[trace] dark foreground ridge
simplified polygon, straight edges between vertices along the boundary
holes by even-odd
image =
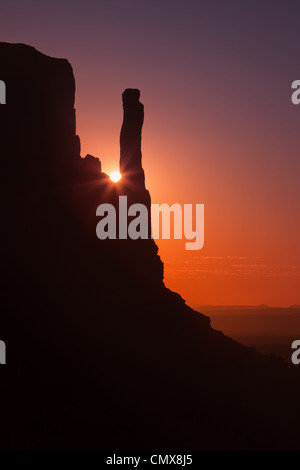
[[[116,201],[118,194],[126,194],[133,201],[150,205],[150,197],[145,188],[140,145],[143,111],[137,90],[124,91],[124,121],[121,133],[121,168],[126,176],[119,185],[113,185],[102,172],[99,160],[89,155],[81,159],[79,138],[76,134],[74,102],[75,87],[72,69],[67,60],[50,58],[25,45],[0,43],[0,77],[7,85],[7,104],[0,107],[2,189],[2,293],[1,338],[7,344],[7,365],[1,367],[0,446],[4,448],[98,448],[102,449],[149,448],[189,449],[224,448],[298,448],[300,371],[272,356],[263,356],[210,328],[209,318],[190,309],[179,295],[168,290],[163,283],[163,267],[153,240],[99,240],[96,236],[96,207],[103,202]]]

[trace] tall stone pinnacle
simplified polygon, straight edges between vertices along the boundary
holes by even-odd
[[[140,91],[137,89],[127,89],[122,93],[123,105],[123,122],[120,137],[120,173],[122,174],[123,178],[139,186],[145,188],[145,179],[141,161],[142,157],[141,148],[141,136],[144,117],[144,105],[139,101],[140,95]]]

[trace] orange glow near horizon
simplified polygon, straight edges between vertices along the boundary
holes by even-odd
[[[286,211],[285,207],[290,207],[283,200],[274,208],[273,197],[276,201],[277,184],[268,181],[268,192],[265,192],[264,181],[256,176],[256,187],[251,188],[251,180],[239,178],[238,174],[243,168],[236,168],[225,179],[226,165],[221,168],[213,167],[218,155],[222,152],[225,160],[238,160],[238,150],[243,144],[237,139],[233,148],[225,152],[219,144],[202,143],[193,150],[191,142],[188,152],[193,157],[204,161],[198,174],[189,162],[181,158],[182,150],[176,148],[176,143],[166,134],[166,142],[155,140],[157,130],[155,124],[150,122],[143,132],[143,163],[146,179],[146,186],[149,191],[153,204],[193,203],[203,203],[205,207],[205,242],[202,250],[189,252],[184,249],[184,240],[155,240],[159,249],[158,253],[164,264],[164,281],[166,286],[181,295],[191,307],[205,305],[257,305],[264,304],[281,307],[299,304],[300,256],[297,247],[297,238],[299,222],[294,216],[292,210]],[[85,131],[79,128],[84,150],[101,156],[103,171],[115,167],[116,161],[109,156],[116,153],[118,142],[112,148],[106,140],[103,146],[97,141],[83,139]],[[253,145],[248,152],[249,156],[256,151]],[[186,166],[186,173],[182,176],[182,166]],[[168,164],[172,155],[173,165]],[[287,201],[288,192],[282,198]],[[290,194],[295,188],[289,187]],[[283,221],[278,226],[278,219]],[[107,150],[107,158],[103,149]]]
[[[290,80],[297,78],[294,59],[297,54],[297,44],[286,37],[281,56],[272,35],[265,37],[266,45],[265,50],[247,41],[252,35],[228,28],[222,32],[222,41],[207,40],[197,43],[192,41],[186,49],[174,29],[172,47],[164,49],[149,47],[149,37],[138,30],[138,42],[133,41],[123,20],[114,22],[116,29],[107,36],[112,39],[120,37],[119,29],[123,23],[122,42],[99,56],[99,45],[96,41],[87,56],[88,43],[77,50],[72,42],[62,50],[60,41],[55,48],[51,39],[47,47],[39,41],[27,40],[50,55],[67,57],[73,66],[76,80],[76,120],[77,132],[80,137],[83,157],[88,153],[99,158],[103,172],[109,175],[119,169],[119,139],[123,116],[122,93],[127,87],[140,89],[145,112],[142,140],[142,162],[152,203],[205,204],[205,233],[203,250],[187,252],[184,248],[184,240],[158,240],[159,254],[164,264],[166,286],[178,293],[192,306],[207,304],[213,305],[262,304],[284,306],[299,304],[300,264],[299,236],[300,230],[299,164],[299,108],[290,102]],[[163,22],[162,37],[152,39],[160,44],[166,36]],[[219,89],[222,74],[222,93],[216,94]],[[210,38],[210,29],[203,38]],[[166,61],[166,49],[170,53]],[[98,21],[94,31],[99,30]],[[244,39],[237,42],[236,37]]]
[[[180,134],[181,118],[174,119],[174,115],[159,104],[153,105],[156,98],[141,94],[141,101],[145,106],[146,122],[143,129],[142,150],[142,161],[145,172],[146,186],[150,192],[152,204],[192,203],[205,205],[205,238],[203,250],[187,252],[184,248],[184,240],[156,240],[160,256],[164,264],[164,281],[167,287],[178,293],[193,307],[201,305],[255,305],[264,304],[275,306],[299,305],[300,255],[298,244],[300,221],[296,216],[299,199],[297,182],[288,176],[289,168],[285,165],[282,145],[274,141],[271,128],[268,136],[259,122],[255,130],[256,140],[246,136],[243,124],[231,114],[226,121],[219,120],[219,141],[214,140],[210,120],[203,122],[200,142],[197,129]],[[92,121],[97,121],[101,134],[92,136],[84,114],[78,112],[77,124],[82,146],[82,157],[87,152],[99,157],[104,172],[111,174],[117,166],[119,148],[119,135],[122,119],[120,97],[116,104],[116,116],[109,121],[95,110]],[[296,142],[287,147],[293,160],[298,156]],[[272,156],[274,162],[271,175],[268,163],[258,155]],[[239,131],[231,133],[231,120],[241,127]],[[161,133],[164,123],[159,121],[170,122],[170,128]],[[167,114],[157,119],[163,113]]]

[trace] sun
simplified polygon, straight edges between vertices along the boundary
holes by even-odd
[[[114,172],[110,174],[110,179],[114,182],[116,183],[117,182],[121,179],[122,175],[117,171]]]

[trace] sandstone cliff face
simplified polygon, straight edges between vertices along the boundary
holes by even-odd
[[[7,83],[7,105],[0,106],[2,215],[1,256],[3,269],[1,335],[6,342],[8,362],[1,390],[1,401],[6,406],[0,410],[0,446],[6,448],[65,448],[244,448],[297,447],[297,430],[299,387],[299,374],[275,358],[265,357],[211,329],[209,319],[187,307],[180,296],[167,290],[163,283],[163,267],[153,240],[99,240],[96,236],[96,207],[103,202],[116,202],[119,194],[128,195],[132,201],[150,203],[150,196],[145,188],[140,145],[143,112],[137,91],[128,91],[123,95],[124,119],[120,138],[122,171],[128,175],[120,185],[113,185],[101,171],[101,163],[92,156],[80,157],[80,141],[76,135],[74,103],[75,84],[71,66],[66,60],[49,58],[29,46],[0,43],[0,79]]]

